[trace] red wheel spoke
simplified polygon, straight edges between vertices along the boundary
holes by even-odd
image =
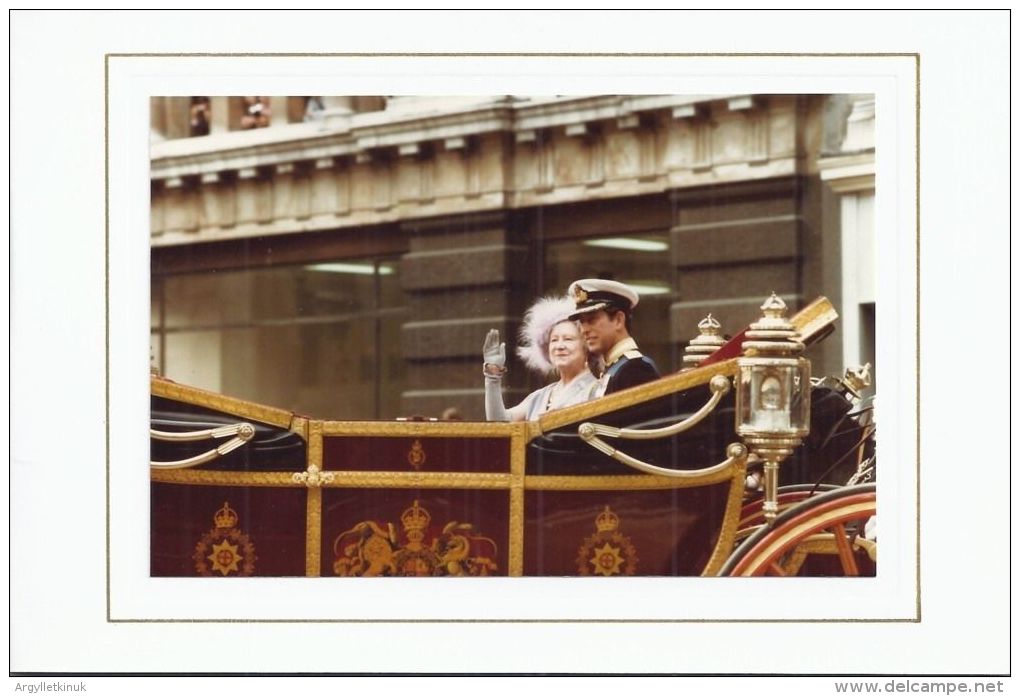
[[[841,564],[846,575],[855,577],[859,575],[859,571],[854,556],[853,551],[847,538],[845,527],[842,523],[837,523],[830,529],[833,533]]]

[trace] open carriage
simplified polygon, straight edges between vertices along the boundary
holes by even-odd
[[[659,380],[521,423],[324,421],[152,378],[151,537],[150,573],[154,576],[367,576],[872,575],[877,561],[873,418],[858,394],[866,376],[851,371],[843,378],[810,379],[810,366],[797,347],[823,337],[836,317],[823,297],[786,320],[777,306],[747,331],[726,343],[708,321],[687,352],[689,368]]]

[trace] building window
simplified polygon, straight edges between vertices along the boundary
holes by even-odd
[[[326,108],[323,97],[319,96],[304,97],[303,121],[317,121],[322,119]]]
[[[208,135],[210,131],[211,111],[211,107],[209,97],[205,96],[191,97],[190,107],[189,132],[191,137]]]
[[[679,369],[680,357],[670,336],[670,306],[674,298],[668,234],[664,232],[550,242],[546,244],[544,252],[544,283],[547,293],[564,292],[572,281],[583,278],[602,278],[620,281],[632,286],[639,294],[640,300],[633,317],[632,333],[644,354],[651,356],[663,373]]]
[[[244,112],[241,116],[240,125],[241,129],[252,129],[270,126],[271,118],[270,98],[265,96],[243,96]]]
[[[190,273],[164,276],[153,284],[152,344],[161,374],[183,383],[325,419],[389,419],[399,416],[404,367],[399,336],[406,314],[397,274],[399,265],[394,259],[374,259],[219,272]]]

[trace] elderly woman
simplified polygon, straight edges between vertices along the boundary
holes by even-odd
[[[521,343],[517,352],[528,367],[547,375],[554,373],[559,379],[529,394],[521,403],[508,409],[504,406],[501,388],[501,380],[506,371],[505,343],[500,343],[498,330],[490,330],[483,346],[483,373],[485,381],[485,398],[486,418],[491,421],[509,421],[534,420],[547,411],[584,402],[592,398],[597,381],[590,367],[599,359],[590,355],[581,336],[579,324],[567,317],[576,310],[574,302],[569,297],[547,297],[539,299],[527,312],[520,333]]]

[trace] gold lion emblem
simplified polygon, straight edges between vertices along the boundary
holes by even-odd
[[[405,543],[399,544],[394,523],[386,523],[385,527],[373,521],[363,521],[336,537],[333,545],[334,557],[333,570],[336,575],[366,577],[385,576],[487,576],[499,570],[494,560],[497,550],[495,542],[474,532],[472,524],[450,521],[444,525],[441,532],[426,543],[432,516],[417,499],[401,514],[400,521],[404,531]]]

